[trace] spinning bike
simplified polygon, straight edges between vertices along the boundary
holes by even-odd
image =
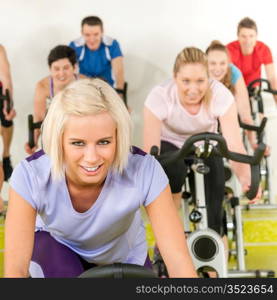
[[[216,271],[218,277],[228,277],[227,262],[225,255],[223,240],[219,234],[208,227],[207,220],[207,211],[205,198],[204,181],[204,175],[210,171],[204,163],[204,159],[212,155],[223,157],[232,160],[252,165],[251,166],[251,185],[250,189],[246,194],[247,198],[252,199],[254,198],[258,190],[260,178],[259,173],[259,164],[265,150],[265,145],[260,143],[253,156],[245,155],[229,151],[225,140],[221,135],[212,133],[200,133],[187,139],[183,146],[180,150],[163,154],[157,157],[163,167],[174,161],[185,158],[192,154],[194,155],[194,161],[191,168],[195,178],[195,193],[194,197],[196,201],[195,209],[193,209],[184,221],[186,231],[190,228],[189,224],[192,222],[195,226],[195,231],[187,231],[188,236],[187,240],[189,249],[191,255],[196,269],[200,274],[207,271],[212,270]],[[159,271],[164,270],[165,266],[162,263],[162,261],[157,259],[154,264],[158,270],[158,275],[166,276],[166,273],[162,275]],[[188,193],[186,190],[183,194],[184,200],[188,199]],[[189,205],[185,201],[185,207]],[[215,147],[215,141],[217,144]]]
[[[277,91],[272,89],[269,81],[265,79],[256,79],[248,84],[248,91],[250,100],[250,104],[252,117],[254,121],[255,126],[262,127],[267,122],[267,118],[264,115],[264,106],[262,92],[269,93],[273,95],[277,95]],[[263,157],[261,161],[260,167],[261,183],[263,192],[263,196],[264,204],[252,205],[248,206],[247,209],[253,208],[260,209],[270,209],[277,208],[272,190],[272,178],[269,166],[271,157]],[[257,131],[251,126],[241,123],[241,127],[247,130],[253,130],[257,132],[257,138],[258,142],[267,142],[266,135],[264,130]],[[246,144],[247,151],[250,147]]]

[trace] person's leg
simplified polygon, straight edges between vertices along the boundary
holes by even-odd
[[[169,179],[170,188],[171,188],[172,195],[175,205],[178,210],[181,208],[181,200],[182,192],[181,194],[182,187],[185,181],[185,178],[187,174],[187,167],[184,161],[185,160],[179,160],[168,166],[163,167],[166,174]],[[161,154],[168,153],[173,151],[180,150],[176,146],[168,142],[162,141],[161,144]]]
[[[4,175],[4,180],[7,182],[11,175],[13,170],[10,158],[10,149],[13,133],[13,121],[11,120],[6,120],[3,112],[4,104],[3,106],[3,101],[0,101],[0,112],[1,128],[1,132],[3,143],[3,151],[2,155],[3,159],[2,160]],[[2,96],[2,87],[0,87],[0,93]]]
[[[0,162],[0,215],[4,215],[5,214],[4,203],[3,199],[1,195],[2,187],[4,179],[4,175],[2,165]]]
[[[13,135],[13,126],[7,127],[3,127],[2,125],[2,131],[1,129],[3,140],[3,158],[11,156],[10,155],[10,148]]]
[[[35,235],[34,247],[29,271],[31,277],[59,278],[68,278],[77,277],[84,271],[84,267],[79,256],[73,251],[64,245],[55,240],[48,232],[42,231],[37,231]]]
[[[13,171],[13,169],[10,157],[10,147],[13,134],[13,126],[10,126],[10,125],[7,127],[3,126],[3,121],[2,123],[2,129],[3,149],[3,155],[2,153],[3,158],[2,160],[4,175],[4,180],[7,181],[10,177]]]
[[[145,259],[144,267],[152,270],[153,266],[148,254],[147,253],[146,261]]]
[[[13,133],[13,121],[11,120],[6,120],[3,111],[3,101],[0,101],[0,111],[1,129],[1,133],[3,141],[3,151],[2,155],[3,159],[2,160],[4,175],[4,180],[7,182],[11,175],[13,170],[10,158],[10,149]]]

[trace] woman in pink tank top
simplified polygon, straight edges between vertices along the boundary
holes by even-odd
[[[153,88],[145,101],[144,114],[144,148],[148,153],[153,145],[159,146],[161,153],[179,149],[189,136],[203,132],[217,132],[219,121],[222,133],[226,140],[231,151],[241,153],[246,153],[241,137],[237,116],[237,110],[234,98],[229,90],[221,82],[209,79],[207,57],[200,49],[189,47],[182,50],[178,55],[174,65],[173,78]],[[208,226],[224,236],[222,210],[222,203],[224,196],[225,177],[223,159],[218,157],[209,157],[205,162],[210,168],[210,172],[205,178],[205,190],[208,213]],[[165,169],[168,176],[176,207],[180,209],[181,199],[181,191],[187,172],[189,161],[182,160]],[[248,191],[250,183],[250,169],[248,165],[235,162],[230,163],[241,184],[243,191]],[[261,197],[259,191],[256,197]]]

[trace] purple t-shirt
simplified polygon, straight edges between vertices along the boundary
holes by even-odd
[[[127,164],[122,174],[111,170],[108,173],[102,190],[97,200],[87,212],[79,213],[73,208],[66,182],[64,178],[60,180],[52,180],[49,157],[41,150],[19,163],[13,172],[10,182],[12,188],[32,206],[36,209],[41,219],[37,224],[37,229],[48,231],[56,240],[70,248],[89,262],[101,265],[114,262],[131,263],[143,265],[147,254],[147,248],[144,225],[140,213],[140,207],[149,205],[166,187],[168,180],[162,168],[155,158],[136,147],[132,147]]]

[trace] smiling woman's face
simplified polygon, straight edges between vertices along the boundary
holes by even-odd
[[[208,62],[208,68],[210,77],[219,81],[222,81],[225,76],[228,72],[229,62],[227,54],[223,51],[217,50],[212,50],[207,53]]]
[[[82,187],[87,186],[101,186],[105,180],[108,172],[114,161],[116,153],[116,124],[108,112],[103,112],[95,115],[83,116],[70,116],[65,126],[65,130],[63,136],[63,146],[66,176],[74,185]]]
[[[202,64],[198,63],[193,63],[189,64],[186,64],[180,67],[179,71],[175,74],[175,81],[177,86],[178,92],[182,102],[187,105],[192,105],[199,104],[202,100],[208,88],[208,76],[206,67]]]
[[[54,80],[56,84],[65,85],[69,84],[74,78],[75,66],[72,65],[68,58],[61,58],[63,59],[59,59],[53,62],[50,67],[50,72],[51,76]]]

